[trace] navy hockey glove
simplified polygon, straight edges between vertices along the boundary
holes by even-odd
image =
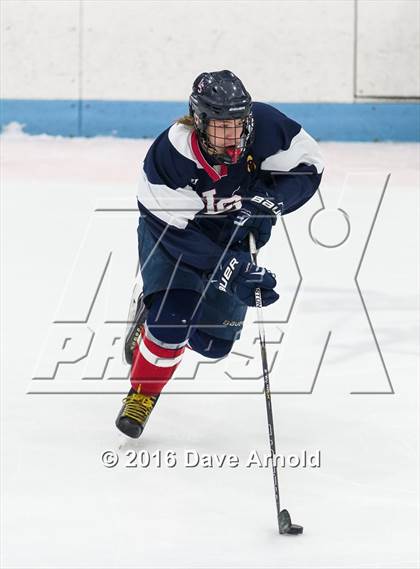
[[[248,237],[249,233],[253,233],[255,237],[257,250],[267,243],[271,235],[272,228],[276,223],[278,215],[281,215],[281,204],[279,204],[272,198],[267,195],[255,195],[247,200],[242,208],[232,217],[232,232],[234,235],[232,243],[239,243],[241,248],[248,250],[249,246],[248,241]]]
[[[227,256],[220,265],[215,273],[211,282],[218,290],[237,296],[240,301],[249,306],[256,306],[255,299],[255,291],[257,287],[261,289],[262,302],[263,306],[267,306],[278,300],[279,296],[274,289],[277,283],[274,274],[262,267],[257,266],[251,262],[249,254],[238,252]]]

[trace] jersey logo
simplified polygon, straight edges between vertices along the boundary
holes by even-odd
[[[224,198],[216,199],[216,190],[212,189],[202,193],[202,198],[204,202],[205,206],[205,213],[211,215],[215,215],[223,213],[230,211],[238,210],[242,208],[242,203],[240,195],[234,195],[230,197]]]
[[[246,159],[247,169],[248,172],[251,173],[255,172],[256,168],[256,164],[255,164],[253,156],[249,154]]]

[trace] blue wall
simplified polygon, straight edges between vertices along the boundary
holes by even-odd
[[[110,101],[44,100],[3,99],[0,104],[0,118],[2,127],[14,121],[24,125],[24,132],[31,134],[44,134],[70,136],[85,136],[110,135],[127,138],[154,138],[173,121],[187,112],[187,102]],[[420,140],[420,104],[410,103],[273,103],[273,105],[298,122],[316,139],[326,141],[399,141],[414,142]]]

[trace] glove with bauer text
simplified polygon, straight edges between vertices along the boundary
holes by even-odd
[[[277,221],[277,216],[281,215],[281,204],[278,204],[274,199],[267,195],[255,195],[245,202],[243,207],[232,217],[232,233],[235,233],[231,244],[239,243],[241,248],[248,249],[248,238],[249,233],[253,233],[255,237],[257,250],[267,243],[270,238],[272,229]]]
[[[255,297],[255,290],[260,287],[263,306],[267,306],[278,300],[279,296],[274,289],[277,283],[276,279],[273,273],[264,268],[253,264],[250,259],[250,255],[242,252],[236,252],[227,256],[220,265],[215,273],[211,282],[220,291],[231,294],[237,297],[240,301],[249,306],[256,306]]]

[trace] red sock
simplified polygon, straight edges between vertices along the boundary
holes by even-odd
[[[179,364],[185,350],[185,346],[176,349],[163,347],[165,345],[159,345],[154,341],[149,338],[147,332],[144,332],[135,347],[133,354],[133,361],[130,378],[132,387],[137,391],[143,393],[153,395],[159,394],[172,376]]]

